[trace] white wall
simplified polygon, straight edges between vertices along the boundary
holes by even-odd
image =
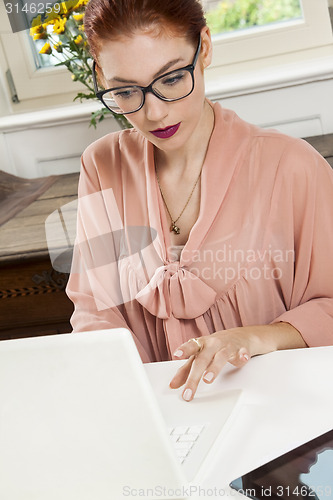
[[[11,174],[27,178],[34,178],[76,172],[80,169],[80,157],[83,151],[91,142],[108,133],[120,129],[117,123],[112,117],[104,119],[96,129],[89,127],[91,110],[96,108],[96,104],[91,103],[80,107],[63,107],[53,111],[48,110],[0,118],[0,169]]]
[[[266,128],[276,128],[285,133],[297,137],[305,137],[333,133],[333,57],[325,58],[316,68],[314,63],[304,66],[302,74],[298,67],[293,75],[292,68],[288,66],[287,70],[280,67],[277,75],[272,75],[272,69],[267,73],[254,72],[253,74],[243,74],[237,84],[230,87],[227,81],[222,82],[219,89],[208,83],[207,88],[207,94],[211,99],[220,101],[223,106],[235,110],[243,119]]]

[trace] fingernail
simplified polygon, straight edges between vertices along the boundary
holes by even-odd
[[[178,350],[173,354],[175,358],[176,357],[180,357],[184,355],[182,354],[184,354],[182,350]]]
[[[243,359],[246,359],[244,360],[249,361],[249,359],[250,359],[248,354],[244,354],[242,355]]]
[[[212,372],[208,372],[204,374],[203,379],[208,382],[211,382],[214,377],[214,373]]]
[[[190,389],[186,389],[183,394],[183,399],[186,401],[190,401],[190,400],[192,396],[192,390]]]

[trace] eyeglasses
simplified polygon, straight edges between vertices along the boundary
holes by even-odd
[[[141,109],[145,102],[145,95],[150,92],[163,101],[171,102],[179,100],[184,98],[191,94],[194,88],[194,71],[199,55],[201,47],[201,36],[199,36],[199,41],[192,63],[182,68],[168,72],[152,81],[148,86],[144,87],[136,85],[117,87],[105,90],[98,90],[96,74],[96,64],[94,60],[92,72],[95,93],[98,99],[110,110],[116,114],[131,114]]]

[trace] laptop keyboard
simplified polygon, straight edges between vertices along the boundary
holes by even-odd
[[[185,461],[188,457],[203,431],[206,425],[192,425],[190,426],[176,426],[169,429],[169,434],[172,442],[175,448],[177,457],[181,464]]]

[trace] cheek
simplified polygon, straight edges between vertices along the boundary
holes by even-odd
[[[144,114],[141,109],[137,112],[126,116],[128,121],[131,123],[133,127],[140,130],[141,129],[144,122]]]
[[[185,99],[183,109],[185,115],[189,118],[195,119],[195,120],[199,119],[203,111],[203,107],[205,98],[204,94],[198,87],[188,98],[188,99],[187,103]]]

